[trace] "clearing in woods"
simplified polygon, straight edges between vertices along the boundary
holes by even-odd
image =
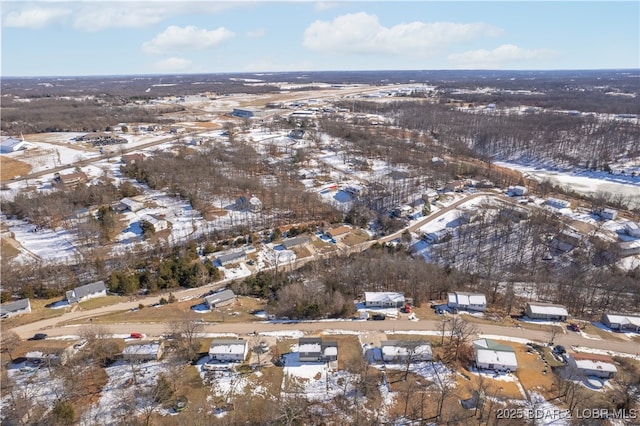
[[[0,180],[7,180],[12,178],[16,176],[21,176],[29,173],[31,169],[30,165],[21,161],[17,160],[4,156],[0,156]]]

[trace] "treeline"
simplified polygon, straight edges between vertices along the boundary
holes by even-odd
[[[423,133],[454,153],[463,154],[473,153],[476,158],[522,161],[552,162],[557,165],[566,165],[605,170],[609,163],[625,155],[631,157],[640,155],[640,141],[636,136],[640,131],[640,127],[633,122],[616,120],[605,121],[589,116],[575,116],[546,112],[526,114],[474,113],[463,111],[449,105],[426,102],[421,103],[398,101],[386,103],[359,102],[352,105],[357,111],[381,114],[392,117],[398,126]]]
[[[19,102],[8,97],[3,99],[2,114],[0,121],[3,131],[11,135],[48,132],[88,132],[103,131],[107,128],[123,122],[128,123],[144,122],[151,123],[171,123],[160,116],[165,113],[176,112],[184,109],[180,106],[164,106],[156,108],[148,108],[98,99],[90,100],[75,100],[45,97],[31,99],[27,102]]]
[[[441,298],[449,290],[467,288],[477,281],[472,274],[460,272],[451,268],[444,268],[435,264],[417,261],[406,253],[387,246],[376,245],[370,250],[345,257],[334,257],[311,262],[291,273],[280,273],[261,272],[231,286],[235,293],[269,299],[268,312],[278,316],[297,319],[342,318],[355,314],[354,300],[362,298],[365,291],[399,291],[412,298],[414,305],[418,306],[429,300]]]

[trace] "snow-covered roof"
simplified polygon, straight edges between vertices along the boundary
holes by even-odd
[[[489,349],[476,348],[476,362],[480,364],[489,364],[509,366],[515,369],[518,365],[515,352],[498,351]]]
[[[484,294],[478,293],[455,292],[448,294],[448,299],[449,303],[465,306],[472,305],[486,305],[486,298]]]
[[[400,302],[404,303],[405,299],[403,293],[391,292],[365,292],[365,302]]]
[[[337,346],[329,346],[324,349],[324,355],[327,356],[337,356],[338,352],[338,350]]]
[[[218,340],[213,340],[210,345],[209,354],[245,354],[247,347],[247,341],[242,339],[222,339]]]
[[[569,315],[565,307],[561,305],[548,304],[546,303],[528,302],[529,310],[530,308],[531,313],[538,314],[542,314],[556,316],[569,316]]]
[[[125,346],[123,351],[123,355],[143,355],[141,354],[150,355],[157,355],[161,347],[161,343],[155,340],[154,342],[142,344],[133,344]]]
[[[609,314],[602,314],[607,318],[610,323],[621,324],[631,324],[640,327],[640,314],[636,315],[631,315]]]
[[[308,343],[300,344],[298,348],[299,353],[300,352],[307,353],[320,353],[321,351],[321,344],[322,343],[319,342],[315,343]]]
[[[615,373],[617,372],[617,368],[614,364],[614,362],[610,357],[602,355],[594,354],[573,353],[569,355],[574,361],[577,368],[585,370],[593,370],[610,372]]]
[[[383,357],[388,356],[406,356],[413,355],[419,357],[432,354],[432,350],[430,344],[426,342],[396,341],[381,341],[381,350]]]

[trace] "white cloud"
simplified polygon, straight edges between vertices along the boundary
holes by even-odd
[[[536,61],[544,61],[555,57],[559,55],[557,51],[545,48],[531,49],[526,49],[510,44],[504,44],[492,50],[487,50],[483,49],[447,55],[449,61],[463,67],[478,68],[500,67],[509,62]]]
[[[160,54],[188,49],[196,50],[209,49],[216,47],[226,40],[233,38],[235,34],[223,27],[213,30],[201,29],[195,26],[177,27],[179,26],[169,26],[161,33],[157,35],[151,40],[143,43],[142,50],[147,53]]]
[[[9,27],[13,27],[39,29],[63,20],[67,16],[71,14],[71,10],[62,8],[36,7],[30,7],[28,8],[16,11],[12,11],[6,14],[4,20],[4,26]]]
[[[496,36],[501,34],[502,30],[484,23],[469,23],[435,22],[431,23],[419,22],[402,23],[391,27],[383,27],[376,16],[361,12],[360,13],[341,15],[330,22],[324,21],[315,21],[304,31],[303,45],[310,50],[332,52],[364,54],[371,54],[376,53],[400,55],[429,56],[451,45],[481,37]]]
[[[250,38],[260,38],[264,37],[267,33],[266,29],[262,28],[259,28],[254,30],[246,32],[246,36]]]
[[[315,3],[314,10],[317,12],[321,12],[335,8],[340,7],[342,4],[339,2],[332,2],[320,1]]]
[[[11,9],[3,3],[3,26],[10,27],[43,28],[57,23],[64,22],[62,18],[70,19],[74,28],[78,30],[95,32],[113,28],[140,28],[159,23],[166,19],[189,14],[206,15],[237,7],[244,7],[243,2],[225,1],[221,2],[201,1],[163,1],[141,0],[136,1],[124,0],[102,1],[60,1],[54,0],[49,2],[38,2],[38,7],[26,2],[22,3],[14,1],[10,2]],[[49,4],[58,6],[47,6]]]
[[[185,71],[192,68],[192,61],[182,58],[175,57],[171,57],[166,59],[159,61],[155,63],[154,67],[157,72],[180,72]]]

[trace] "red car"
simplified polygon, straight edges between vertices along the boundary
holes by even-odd
[[[144,337],[142,333],[140,333],[134,332],[130,334],[130,337],[133,338],[138,339],[142,339]]]
[[[576,332],[580,332],[580,329],[578,325],[574,323],[570,323],[568,326],[568,329],[573,331]]]

